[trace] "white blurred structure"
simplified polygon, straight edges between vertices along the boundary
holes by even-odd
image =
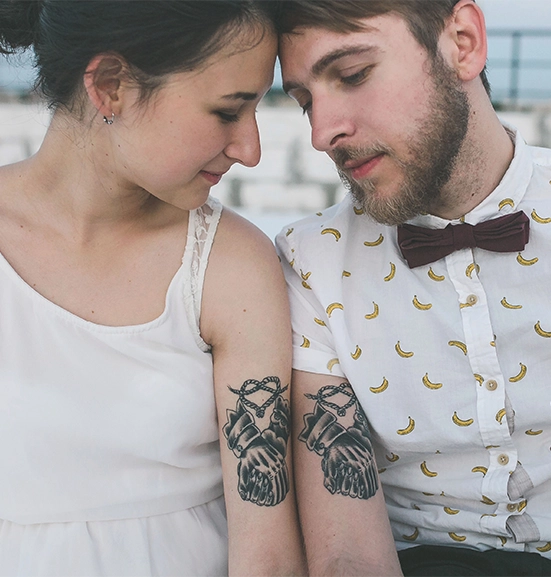
[[[263,152],[262,159],[257,167],[249,169],[237,164],[212,191],[222,202],[255,219],[261,219],[261,215],[282,215],[288,220],[306,213],[315,212],[339,201],[345,193],[332,162],[326,155],[313,149],[310,142],[310,127],[298,106],[291,105],[275,106],[261,105],[257,113]],[[49,113],[38,104],[0,103],[0,165],[18,161],[36,152],[43,138],[49,122]],[[526,112],[499,113],[502,118],[517,127],[530,144],[551,146],[551,111],[548,107]]]

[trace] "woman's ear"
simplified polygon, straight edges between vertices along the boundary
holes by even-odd
[[[118,115],[120,111],[120,99],[121,83],[125,69],[124,60],[119,56],[115,54],[98,54],[89,63],[86,69],[83,79],[85,89],[92,104],[102,116],[111,117],[113,114]]]
[[[463,81],[469,81],[478,77],[486,65],[487,55],[487,40],[484,16],[479,6],[472,0],[460,0],[455,6],[453,14],[448,23],[444,32],[444,42],[449,51],[448,53],[451,58],[450,64],[456,72],[459,79]]]

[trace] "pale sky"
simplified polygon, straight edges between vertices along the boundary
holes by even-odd
[[[486,19],[486,23],[489,28],[538,28],[551,29],[551,0],[477,0],[477,2],[483,9]]]

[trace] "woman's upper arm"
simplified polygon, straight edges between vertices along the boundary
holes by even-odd
[[[296,514],[290,453],[290,426],[291,327],[284,280],[274,248],[264,235],[234,215],[224,212],[210,258],[205,281],[201,321],[202,336],[212,347],[214,367],[214,382],[220,433],[221,453],[230,542],[230,573],[235,574],[301,574],[303,570],[301,541]]]

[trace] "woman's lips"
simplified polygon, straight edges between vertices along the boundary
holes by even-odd
[[[221,179],[224,173],[214,173],[206,171],[202,170],[204,171],[200,171],[200,174],[212,185],[216,185]]]

